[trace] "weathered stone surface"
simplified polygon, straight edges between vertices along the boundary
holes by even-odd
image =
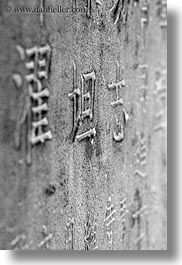
[[[0,249],[100,250],[142,250],[167,249],[167,85],[167,61],[166,0],[144,1],[107,0],[103,1],[84,0],[7,1],[1,0],[0,27],[0,122]],[[85,12],[69,13],[57,12],[41,13],[15,12],[15,8],[27,7],[31,8],[42,7],[69,8],[74,6],[85,8]],[[34,134],[50,132],[45,138],[31,138],[33,123],[43,121],[48,125],[34,129]],[[45,47],[51,47],[50,59],[39,51]],[[42,92],[45,88],[48,94],[35,98],[38,92]],[[27,53],[31,48],[35,48],[33,54]],[[47,67],[47,78],[42,72]],[[34,77],[27,79],[27,75],[33,73]],[[6,6],[11,7],[11,12],[7,12]],[[30,86],[35,94],[30,94]]]

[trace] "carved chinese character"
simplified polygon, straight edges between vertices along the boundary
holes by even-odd
[[[122,108],[122,116],[120,121],[119,119],[119,115],[118,115],[115,110],[115,123],[113,131],[113,139],[117,142],[121,142],[124,140],[125,134],[124,129],[128,121],[129,117],[124,107],[123,106],[123,100],[120,96],[119,93],[122,88],[126,86],[125,81],[124,79],[121,80],[120,74],[121,76],[121,71],[118,60],[116,63],[116,82],[112,82],[112,83],[107,85],[107,89],[110,90],[115,90],[116,94],[116,98],[115,101],[111,102],[111,106],[115,109],[116,107],[121,106]]]
[[[140,77],[142,84],[141,89],[141,93],[140,98],[141,102],[146,103],[147,103],[148,99],[148,93],[147,95],[148,91],[148,65],[146,64],[141,64],[143,65],[139,65],[139,69],[141,73],[139,77]]]
[[[154,95],[156,99],[156,104],[155,109],[156,107],[157,112],[155,115],[155,120],[154,131],[159,131],[165,128],[166,126],[166,122],[164,121],[166,104],[167,92],[167,85],[166,74],[166,70],[164,70],[158,69],[156,72],[156,80],[155,84]]]
[[[134,174],[135,177],[139,177],[143,179],[147,177],[146,168],[147,152],[147,147],[146,138],[144,137],[144,133],[141,133],[141,135],[139,135],[139,146],[138,146],[136,154],[135,153],[136,159],[136,163],[138,167]]]
[[[138,149],[137,150],[137,164],[141,165],[142,166],[146,165],[147,152],[146,141],[146,137],[145,139],[142,133],[141,136],[141,137]]]
[[[85,244],[85,249],[88,250],[94,250],[98,249],[97,243],[96,240],[96,232],[97,224],[93,217],[92,218],[90,213],[88,213],[87,216],[87,220],[85,226],[85,238],[84,236]]]
[[[112,225],[115,221],[115,212],[116,212],[114,204],[111,203],[111,196],[109,196],[107,203],[106,214],[104,222],[105,222],[106,230],[107,234],[107,238],[110,244],[112,244],[113,240],[112,231]]]
[[[95,84],[96,76],[94,70],[89,73],[85,73],[80,75],[81,83],[81,88],[78,87],[77,80],[77,68],[75,62],[73,64],[73,92],[68,95],[68,96],[73,102],[73,128],[70,137],[73,142],[74,142],[76,138],[79,142],[87,138],[90,138],[92,143],[93,143],[93,139],[96,135],[96,131],[94,126],[88,126],[90,127],[87,131],[77,135],[78,133],[79,128],[83,125],[86,120],[90,122],[89,123],[90,125],[93,120],[94,116],[94,104]]]
[[[27,70],[27,74],[23,78],[18,74],[13,74],[13,79],[17,87],[23,87],[23,94],[21,98],[20,104],[24,104],[23,110],[19,110],[16,132],[15,133],[15,141],[16,147],[20,147],[20,134],[22,125],[26,122],[27,129],[28,133],[27,140],[27,163],[31,165],[31,146],[35,145],[39,143],[43,143],[47,140],[52,140],[52,134],[48,127],[48,120],[46,116],[48,109],[47,101],[50,95],[49,90],[45,83],[48,79],[48,72],[50,61],[50,56],[51,50],[49,45],[39,47],[35,46],[31,48],[24,49],[18,44],[17,48],[20,58],[24,63]]]

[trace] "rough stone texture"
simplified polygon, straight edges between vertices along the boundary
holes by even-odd
[[[167,159],[167,134],[166,119],[167,113],[166,94],[167,49],[166,26],[160,27],[163,0],[149,1],[149,18],[143,34],[141,20],[142,16],[141,7],[142,1],[118,1],[128,16],[121,15],[115,25],[110,11],[116,1],[108,0],[97,1],[91,0],[91,10],[90,17],[84,13],[49,13],[43,15],[43,26],[40,22],[40,14],[16,13],[4,13],[3,6],[18,7],[36,7],[40,1],[32,0],[21,0],[11,1],[1,0],[2,11],[0,17],[0,163],[0,249],[17,249],[86,250],[90,249],[107,250],[142,250],[167,249],[167,173],[166,169]],[[20,149],[15,149],[15,133],[19,112],[22,113],[25,101],[22,88],[17,88],[12,78],[14,73],[20,73],[23,77],[27,71],[17,52],[16,45],[22,45],[25,49],[46,44],[50,45],[52,51],[48,85],[50,91],[48,117],[53,139],[32,147],[32,163],[28,166],[26,161],[27,147],[27,135],[26,122],[22,125]],[[86,118],[79,127],[78,135],[95,126],[96,134],[92,142],[89,138],[72,143],[70,136],[73,126],[73,103],[67,95],[73,91],[73,86],[80,86],[80,75],[90,73],[93,69],[96,73],[93,122]],[[113,131],[116,117],[124,124],[122,106],[130,117],[124,128],[124,138],[122,142],[113,141]],[[87,7],[88,0],[45,0],[45,5],[68,7],[74,5]],[[113,108],[110,103],[116,100],[116,92],[107,88],[108,84],[125,79],[126,86],[119,89],[119,94],[124,104]],[[110,226],[110,234],[107,233],[107,208],[113,204],[113,221]],[[73,80],[73,65],[75,61],[77,69],[77,84]],[[121,68],[121,76],[116,76],[116,62]],[[155,93],[157,84],[163,89],[162,93]],[[148,78],[144,76],[145,70],[141,65],[147,65]],[[142,91],[142,85],[148,85],[147,94]],[[160,124],[161,118],[163,127],[155,130],[156,125]],[[146,175],[142,177],[137,175],[137,169]],[[137,163],[137,150],[141,160]],[[159,123],[155,115],[159,115]],[[119,205],[123,199],[125,204]]]

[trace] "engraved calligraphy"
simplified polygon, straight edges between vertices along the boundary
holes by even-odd
[[[156,78],[154,93],[155,99],[156,97],[156,102],[155,106],[156,110],[158,110],[156,114],[155,115],[155,122],[154,129],[152,129],[156,132],[161,130],[165,128],[166,126],[166,121],[164,121],[165,112],[166,104],[166,96],[167,98],[166,91],[167,87],[166,74],[166,70],[162,69],[157,69],[155,74]]]
[[[117,60],[116,65],[116,82],[112,82],[112,83],[107,85],[107,89],[110,90],[115,90],[116,94],[116,98],[115,100],[111,102],[111,106],[115,109],[116,107],[121,106],[122,108],[122,116],[121,120],[119,120],[119,116],[115,111],[115,125],[113,131],[113,139],[117,142],[121,142],[124,140],[125,134],[124,130],[127,123],[129,119],[129,116],[123,106],[123,100],[120,96],[119,94],[121,88],[125,87],[126,84],[124,79],[121,79],[121,69],[119,65],[119,63]]]
[[[40,47],[36,46],[29,48],[25,49],[19,45],[17,46],[17,50],[19,54],[20,58],[23,62],[28,72],[23,78],[18,74],[13,74],[13,79],[15,83],[18,88],[23,88],[23,94],[21,98],[20,105],[24,103],[23,110],[19,110],[17,125],[15,135],[15,143],[16,147],[20,147],[20,138],[21,128],[24,123],[26,123],[28,133],[27,140],[27,163],[31,165],[31,147],[39,143],[45,143],[45,141],[52,139],[52,134],[48,127],[49,124],[46,115],[48,110],[48,106],[47,102],[50,95],[47,82],[49,69],[51,49],[48,44]]]
[[[93,143],[93,139],[96,135],[96,130],[94,126],[92,126],[92,122],[94,117],[94,102],[95,88],[95,84],[96,76],[94,70],[88,73],[85,73],[80,75],[81,83],[81,88],[79,88],[77,81],[77,68],[75,62],[73,62],[73,92],[68,95],[69,99],[73,102],[73,126],[72,131],[70,137],[73,142],[74,142],[76,138],[79,142],[87,138],[91,139],[92,144]],[[80,126],[83,127],[85,120],[89,125],[89,129],[85,132],[83,132],[77,136]]]
[[[135,178],[136,176],[141,178],[143,179],[147,177],[146,169],[147,153],[147,144],[145,136],[144,138],[144,133],[141,133],[139,136],[139,145],[137,149],[136,156],[136,161],[138,168],[135,172],[134,174]]]

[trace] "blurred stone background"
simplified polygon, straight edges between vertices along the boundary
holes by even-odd
[[[0,7],[0,133],[0,249],[18,249],[83,250],[167,250],[167,245],[167,32],[167,3],[163,0],[148,1],[122,0],[25,0],[8,1],[0,0]],[[55,7],[57,12],[28,12],[24,7],[33,10],[37,7],[44,8]],[[48,124],[35,129],[35,138],[32,137],[33,123],[47,118]],[[36,99],[37,92],[45,91],[49,91],[49,95]],[[95,129],[96,134],[85,138],[82,133]],[[78,12],[59,12],[65,8],[76,8]],[[48,138],[41,141],[38,136],[50,133]],[[84,111],[90,109],[90,116],[84,116]],[[36,110],[44,104],[48,109]],[[33,139],[39,139],[37,143],[33,144]],[[31,87],[34,94],[30,94]],[[80,134],[83,139],[79,141]]]

